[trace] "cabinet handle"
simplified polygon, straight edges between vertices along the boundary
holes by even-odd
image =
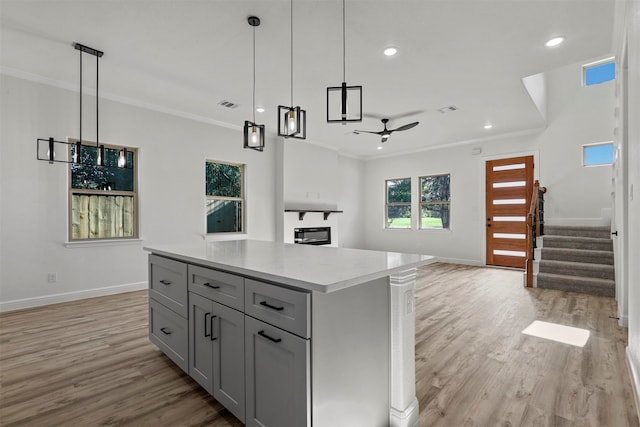
[[[204,318],[204,329],[205,331],[204,336],[206,337],[210,337],[211,335],[211,333],[207,333],[207,323],[208,325],[207,317],[210,316],[210,313],[205,313]]]
[[[260,302],[260,305],[264,306],[271,309],[278,311],[281,311],[285,308],[283,307],[277,307],[269,304],[265,301],[261,301],[263,302]]]
[[[166,335],[171,335],[172,333],[173,332],[167,329],[169,328],[164,327],[159,329]]]
[[[258,334],[263,337],[275,343],[278,343],[282,341],[281,337],[276,339],[269,336],[263,331],[259,331]]]
[[[214,320],[217,316],[216,315],[212,315],[210,319],[210,327],[211,331],[210,338],[211,336],[211,341],[217,340],[217,337],[214,337],[213,330],[214,332]]]
[[[166,285],[170,285],[171,283],[170,281],[166,280],[160,280],[160,283]]]
[[[204,286],[214,289],[218,289],[221,287],[217,285],[211,285],[208,281],[207,283],[203,283],[203,287]]]

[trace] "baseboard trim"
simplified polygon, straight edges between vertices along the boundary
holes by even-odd
[[[0,312],[4,312],[41,306],[46,305],[79,300],[95,297],[110,295],[140,290],[148,288],[148,282],[141,282],[84,290],[35,297],[6,301],[0,302]]]
[[[626,348],[626,356],[627,366],[629,370],[634,396],[634,400],[636,405],[636,412],[640,420],[640,378],[639,373],[636,369],[637,364],[635,362],[634,357],[631,351],[629,345]]]

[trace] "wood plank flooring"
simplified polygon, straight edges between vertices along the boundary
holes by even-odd
[[[434,264],[418,271],[416,318],[416,374],[421,426],[639,426],[625,360],[626,330],[608,317],[615,314],[615,301],[610,298],[540,289],[523,289],[521,272],[445,264]],[[241,424],[148,341],[147,291],[141,291],[0,314],[0,426],[236,426]],[[535,319],[588,329],[592,334],[584,349],[520,334]]]

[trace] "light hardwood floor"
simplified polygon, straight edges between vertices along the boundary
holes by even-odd
[[[421,426],[639,426],[624,357],[627,330],[616,325],[614,300],[610,298],[522,287],[522,272],[444,264],[434,264],[418,271],[416,325],[416,372]],[[233,426],[241,424],[149,342],[147,336],[147,291],[143,291],[0,314],[0,426],[86,426],[109,425],[153,426]],[[588,329],[591,335],[584,349],[520,334],[535,319]]]

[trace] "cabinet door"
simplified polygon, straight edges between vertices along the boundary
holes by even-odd
[[[294,426],[311,426],[310,398],[309,341],[245,315],[245,333],[247,389],[246,426],[268,426],[281,427]]]
[[[189,297],[189,375],[205,389],[211,394],[213,394],[213,351],[212,330],[213,302],[197,294],[190,292]]]
[[[213,326],[212,330],[213,338],[213,396],[241,421],[245,421],[245,391],[244,336],[244,314],[216,302],[212,302],[213,306]]]

